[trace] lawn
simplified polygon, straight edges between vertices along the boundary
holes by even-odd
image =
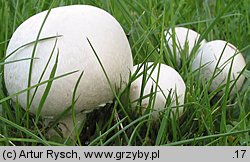
[[[192,72],[191,67],[192,58],[183,58],[182,62],[187,62],[179,66],[173,57],[169,57],[169,53],[165,46],[166,42],[164,32],[171,27],[186,27],[194,30],[200,33],[202,37],[209,41],[220,39],[227,41],[233,44],[240,50],[248,65],[250,58],[250,0],[201,0],[197,1],[191,0],[55,0],[52,6],[51,0],[0,0],[0,68],[1,72],[0,87],[0,145],[8,146],[11,145],[30,145],[34,146],[39,145],[114,145],[138,145],[142,146],[155,145],[187,145],[202,146],[207,145],[211,146],[215,145],[226,146],[250,146],[250,92],[249,83],[250,73],[247,69],[242,73],[246,78],[243,87],[234,95],[230,97],[228,90],[221,96],[216,92],[210,92],[207,87],[210,84],[198,79],[196,74]],[[5,86],[3,76],[4,61],[9,40],[16,29],[19,25],[33,15],[42,11],[47,10],[52,7],[65,6],[75,4],[86,4],[98,7],[105,10],[115,17],[122,27],[125,32],[130,44],[132,50],[134,65],[147,61],[158,62],[171,66],[180,74],[186,85],[186,90],[184,108],[184,114],[179,118],[170,118],[169,115],[162,115],[158,120],[153,120],[149,113],[141,115],[133,111],[131,104],[128,100],[127,96],[118,94],[112,103],[108,103],[104,106],[88,114],[86,121],[82,123],[82,128],[77,135],[77,140],[69,138],[51,137],[47,137],[45,132],[48,128],[43,122],[43,117],[39,118],[39,122],[36,122],[37,118],[33,115],[28,113],[19,106],[18,102],[13,102],[7,92]],[[57,126],[56,121],[50,127]]]

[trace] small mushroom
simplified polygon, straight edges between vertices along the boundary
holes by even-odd
[[[228,76],[230,76],[230,80],[231,84],[230,83],[231,86],[237,77],[238,79],[236,83],[231,92],[231,95],[235,94],[237,90],[240,90],[243,84],[245,78],[242,74],[241,76],[240,74],[246,65],[244,58],[237,48],[233,45],[225,41],[221,40],[217,40],[206,43],[202,46],[199,51],[193,62],[192,67],[193,71],[196,71],[200,73],[200,78],[202,78],[206,81],[209,81],[212,77],[212,82],[211,84],[210,91],[214,91],[215,90],[221,86],[226,84],[227,82]],[[229,74],[231,65],[232,66],[231,73]]]
[[[153,110],[152,115],[155,120],[159,117],[159,113],[164,112],[160,110],[167,109],[167,106],[172,106],[174,110],[175,114],[177,109],[180,116],[183,111],[184,98],[185,94],[186,87],[184,82],[182,78],[179,73],[169,66],[163,64],[159,64],[155,65],[152,62],[145,64],[147,70],[145,74],[143,71],[144,67],[138,70],[141,64],[134,66],[133,71],[134,75],[137,71],[139,72],[135,75],[139,76],[131,83],[130,96],[130,100],[132,103],[132,107],[138,109],[137,105],[142,107],[138,107],[144,112],[152,103],[151,99],[156,95],[154,107],[153,108],[149,107]],[[158,69],[160,65],[160,69],[158,83],[157,85],[157,81]],[[169,99],[170,103],[171,104],[167,105],[167,100]],[[143,84],[143,78],[145,78],[145,82]],[[141,105],[137,104],[141,101]],[[154,91],[156,87],[156,92]],[[146,73],[146,76],[142,76],[145,75]],[[143,87],[143,92],[142,90]]]
[[[190,29],[183,27],[174,27],[176,28],[171,28],[167,31],[165,31],[166,39],[166,41],[170,50],[172,55],[176,54],[176,61],[178,65],[180,65],[182,56],[180,55],[184,52],[183,51],[187,49],[189,51],[187,51],[188,56],[190,55],[195,46],[197,46],[198,40],[200,36],[200,34]],[[200,46],[205,43],[206,43],[206,40],[202,40],[199,45]]]

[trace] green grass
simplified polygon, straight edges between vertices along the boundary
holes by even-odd
[[[112,90],[115,96],[113,104],[109,103],[87,115],[87,121],[83,124],[82,131],[75,130],[77,141],[59,138],[49,138],[45,135],[48,130],[56,127],[58,121],[65,113],[60,114],[55,122],[46,127],[42,123],[43,119],[38,111],[35,116],[28,113],[30,105],[23,109],[18,105],[18,96],[15,102],[10,101],[13,97],[36,88],[42,84],[46,84],[46,90],[39,105],[40,112],[54,80],[75,73],[70,72],[62,76],[54,77],[57,65],[56,61],[50,74],[49,80],[42,82],[42,75],[37,85],[33,85],[8,97],[4,84],[3,73],[4,64],[12,62],[4,62],[9,39],[17,27],[28,18],[37,13],[49,9],[51,5],[51,0],[41,0],[37,1],[29,0],[0,0],[0,114],[0,145],[125,145],[196,145],[200,146],[207,145],[250,145],[250,139],[249,135],[250,129],[250,72],[246,69],[243,73],[246,77],[245,82],[241,90],[233,98],[229,95],[231,90],[229,84],[219,87],[215,92],[207,92],[213,78],[207,83],[197,78],[196,74],[191,71],[191,65],[195,52],[189,57],[182,57],[182,65],[179,67],[174,57],[170,57],[168,50],[165,45],[164,31],[170,27],[181,26],[190,28],[200,33],[208,41],[219,39],[228,41],[236,46],[243,54],[248,64],[250,57],[250,0],[233,1],[227,0],[194,1],[190,0],[77,0],[55,0],[52,7],[76,4],[87,4],[97,6],[111,13],[120,23],[128,37],[133,54],[134,64],[143,63],[150,61],[164,63],[174,68],[179,72],[186,84],[186,92],[184,108],[184,115],[178,119],[169,117],[169,113],[165,113],[159,120],[153,121],[149,111],[144,114],[134,113],[127,95],[130,84],[122,91]],[[226,89],[223,97],[216,96],[222,87]],[[152,107],[155,101],[155,96],[153,92],[150,96]],[[72,97],[72,110],[78,96]],[[130,79],[131,83],[137,75],[131,75]],[[74,87],[76,91],[81,76]],[[35,45],[40,40],[38,35]],[[97,52],[95,54],[101,65]],[[74,112],[72,116],[75,123]],[[89,43],[94,50],[89,39]],[[31,61],[36,58],[31,57]],[[170,104],[165,106],[169,108]]]

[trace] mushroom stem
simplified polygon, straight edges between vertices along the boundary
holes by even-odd
[[[68,137],[72,139],[76,139],[76,133],[75,129],[77,129],[79,130],[82,124],[86,119],[86,113],[84,112],[79,112],[81,113],[77,113],[75,117],[75,123],[74,125],[73,119],[71,114],[66,116],[59,121],[58,127],[63,137],[64,138],[68,138]],[[60,136],[60,134],[56,131],[53,129],[52,129],[46,134],[50,137],[56,136]],[[47,118],[45,119],[47,124],[52,121],[53,121],[53,119]]]

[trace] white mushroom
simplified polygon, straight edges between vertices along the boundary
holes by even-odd
[[[177,105],[179,105],[178,109],[179,111],[179,115],[181,115],[183,111],[184,98],[185,94],[186,87],[184,82],[182,78],[179,74],[179,73],[169,66],[162,64],[160,66],[160,70],[158,84],[156,84],[157,82],[157,78],[159,65],[158,63],[155,67],[152,63],[148,63],[146,67],[147,67],[146,77],[147,82],[144,83],[145,87],[144,88],[142,96],[141,94],[141,90],[143,83],[143,77],[142,73],[144,68],[142,67],[137,74],[137,76],[140,75],[136,80],[131,83],[130,95],[130,99],[134,108],[137,104],[140,99],[142,99],[141,104],[141,108],[143,112],[146,110],[149,105],[150,100],[150,96],[155,96],[150,94],[156,94],[156,98],[154,108],[153,107],[154,112],[152,114],[153,118],[156,119],[159,117],[160,110],[166,109],[167,106],[172,106],[173,108],[177,108],[176,104]],[[140,65],[136,65],[133,69],[133,73],[135,73]],[[170,98],[170,105],[166,105],[166,101]],[[157,85],[157,89],[156,93],[155,93],[155,89]],[[175,110],[172,112],[176,112]]]
[[[184,50],[187,50],[188,57],[190,55],[194,47],[198,45],[198,40],[200,36],[200,34],[190,29],[183,27],[176,27],[174,28],[172,30],[172,28],[167,31],[165,31],[166,39],[166,41],[168,45],[172,55],[174,56],[175,53],[176,57],[176,61],[179,66],[182,58],[181,54],[182,54]],[[205,43],[206,43],[206,40],[202,40],[199,45],[200,46]]]
[[[79,97],[75,105],[75,112],[78,113],[81,111],[91,111],[100,105],[114,99],[114,95],[101,67],[87,39],[89,39],[101,62],[107,74],[113,88],[122,88],[120,85],[128,82],[129,74],[133,66],[131,50],[128,41],[124,32],[117,20],[104,10],[92,6],[84,5],[75,5],[71,6],[59,7],[51,10],[41,32],[40,39],[59,35],[52,58],[42,80],[43,81],[48,80],[55,62],[57,52],[59,53],[56,73],[56,77],[79,69],[79,72],[67,76],[53,81],[51,88],[40,115],[55,117],[67,108],[71,106],[73,91],[81,71],[85,71],[77,89],[76,97]],[[9,43],[7,50],[7,56],[19,47],[27,43],[35,41],[47,13],[47,10],[31,17],[20,25],[14,33]],[[30,60],[26,60],[4,65],[4,77],[8,93],[12,94],[27,88],[29,75]],[[41,75],[50,56],[56,40],[56,38],[39,41],[36,49],[35,58],[33,61],[31,85],[37,84]],[[25,58],[31,58],[34,44],[22,48],[9,57],[6,61],[19,60]],[[47,85],[41,85],[38,89],[30,108],[30,113],[36,113],[38,108],[39,103]],[[18,96],[20,105],[25,109],[27,105],[27,93],[23,93]],[[32,89],[29,97],[31,99],[35,89]]]
[[[228,76],[230,76],[230,80],[231,84],[232,85],[234,81],[239,75],[239,77],[239,78],[236,83],[232,90],[231,95],[235,94],[238,89],[239,91],[243,84],[245,77],[242,75],[240,76],[241,71],[243,70],[246,65],[246,63],[241,53],[240,54],[236,47],[231,44],[221,40],[217,40],[206,43],[202,46],[199,51],[193,62],[192,67],[193,71],[200,71],[200,77],[207,81],[208,81],[212,78],[213,78],[212,83],[210,88],[210,92],[215,90],[219,87],[226,84]],[[232,69],[230,75],[229,74],[231,65],[232,65]],[[216,68],[216,72],[213,77],[213,74]]]

